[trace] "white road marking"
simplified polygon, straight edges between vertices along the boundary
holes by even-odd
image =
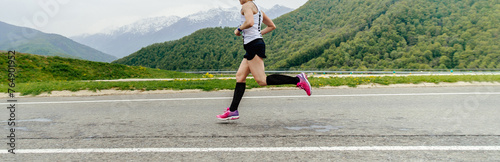
[[[246,147],[234,148],[97,148],[75,149],[23,149],[15,150],[15,154],[61,154],[84,153],[186,153],[209,152],[311,152],[334,151],[500,151],[500,146],[342,146],[338,147],[252,147],[244,148]],[[6,150],[2,150],[0,154],[11,154]]]
[[[314,98],[329,97],[369,97],[392,96],[432,96],[455,95],[500,95],[500,92],[466,92],[462,93],[420,93],[386,94],[362,94],[340,95],[316,95],[308,96],[304,95],[296,96],[256,96],[242,97],[248,99],[265,99],[288,98],[306,98],[310,97]],[[65,101],[43,102],[20,102],[14,104],[21,105],[29,105],[50,104],[63,104],[86,103],[100,103],[123,102],[142,102],[165,101],[180,101],[203,100],[225,100],[232,99],[232,97],[202,97],[200,98],[176,98],[154,99],[141,99],[119,100],[100,100],[78,101]],[[6,105],[13,104],[15,103],[0,103],[0,105]]]

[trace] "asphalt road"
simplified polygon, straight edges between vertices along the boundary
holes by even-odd
[[[313,96],[307,97],[302,90],[267,90],[246,92],[240,107],[240,120],[229,122],[218,121],[215,116],[222,113],[231,101],[232,91],[189,93],[87,97],[18,98],[16,110],[15,155],[7,153],[10,128],[7,123],[9,116],[9,110],[4,108],[0,110],[2,145],[0,156],[0,161],[182,161],[377,161],[400,160],[447,161],[500,161],[500,86],[476,86],[471,87],[393,88],[355,89],[313,89]],[[8,107],[6,98],[0,102],[2,107]]]

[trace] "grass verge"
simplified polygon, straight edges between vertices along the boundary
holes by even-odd
[[[16,83],[42,82],[65,81],[96,80],[124,79],[127,78],[201,78],[205,75],[199,74],[192,74],[156,69],[137,66],[129,66],[117,64],[98,62],[50,56],[43,56],[19,53],[15,55],[15,75]],[[9,66],[7,54],[0,52],[0,70],[7,72]],[[8,75],[3,73],[0,77],[0,84],[8,84]]]
[[[106,82],[84,81],[54,81],[40,82],[18,83],[15,90],[23,95],[37,95],[46,92],[69,90],[74,92],[82,90],[98,91],[107,89],[130,90],[143,90],[147,91],[152,90],[173,90],[200,89],[205,91],[222,90],[233,90],[236,81],[233,79],[219,79],[207,80],[194,79],[190,80],[156,81],[130,82]],[[432,83],[449,82],[451,83],[460,81],[469,82],[477,81],[480,82],[500,82],[500,75],[453,75],[445,76],[437,75],[435,76],[381,76],[359,77],[350,77],[310,78],[311,85],[317,88],[327,86],[344,86],[355,87],[359,85],[376,83],[381,85],[419,83]],[[260,87],[252,78],[247,81],[247,87],[248,89]],[[0,84],[0,92],[7,93],[8,85],[4,84]],[[286,85],[284,86],[277,86],[280,87],[294,87],[294,85]]]
[[[348,77],[320,78],[311,78],[310,81],[313,87],[332,86],[344,86],[355,87],[359,85],[368,84],[374,84],[374,83],[383,85],[398,84],[409,84],[430,83],[434,83],[438,84],[442,82],[454,83],[459,81],[468,82],[475,82],[473,81],[482,82],[500,82],[500,75],[433,75],[429,76],[380,76],[358,77]]]

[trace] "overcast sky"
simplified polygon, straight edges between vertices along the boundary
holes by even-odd
[[[166,16],[175,16],[184,17],[188,15],[213,8],[222,8],[241,7],[238,0],[0,0],[0,21],[19,26],[34,28],[47,33],[57,33],[68,37],[88,33],[95,33],[107,28],[120,26],[132,23],[138,20],[149,17]],[[303,5],[307,0],[256,0],[256,3],[265,8],[270,8],[277,4],[292,8],[297,8]]]

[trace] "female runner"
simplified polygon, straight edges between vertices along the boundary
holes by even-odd
[[[221,115],[217,115],[217,118],[221,120],[234,120],[239,119],[238,107],[246,88],[246,78],[251,73],[256,81],[260,86],[290,84],[293,84],[300,88],[305,90],[309,97],[311,94],[311,87],[306,75],[303,73],[299,74],[295,77],[292,77],[284,75],[277,75],[277,74],[266,76],[263,59],[266,58],[265,51],[265,44],[262,36],[276,29],[276,27],[272,20],[263,12],[253,0],[239,0],[242,6],[241,13],[241,20],[242,24],[233,32],[237,36],[242,36],[244,41],[244,48],[246,52],[237,72],[236,77],[236,85],[232,102],[230,106]],[[261,24],[263,23],[267,25],[265,29],[261,31]]]

